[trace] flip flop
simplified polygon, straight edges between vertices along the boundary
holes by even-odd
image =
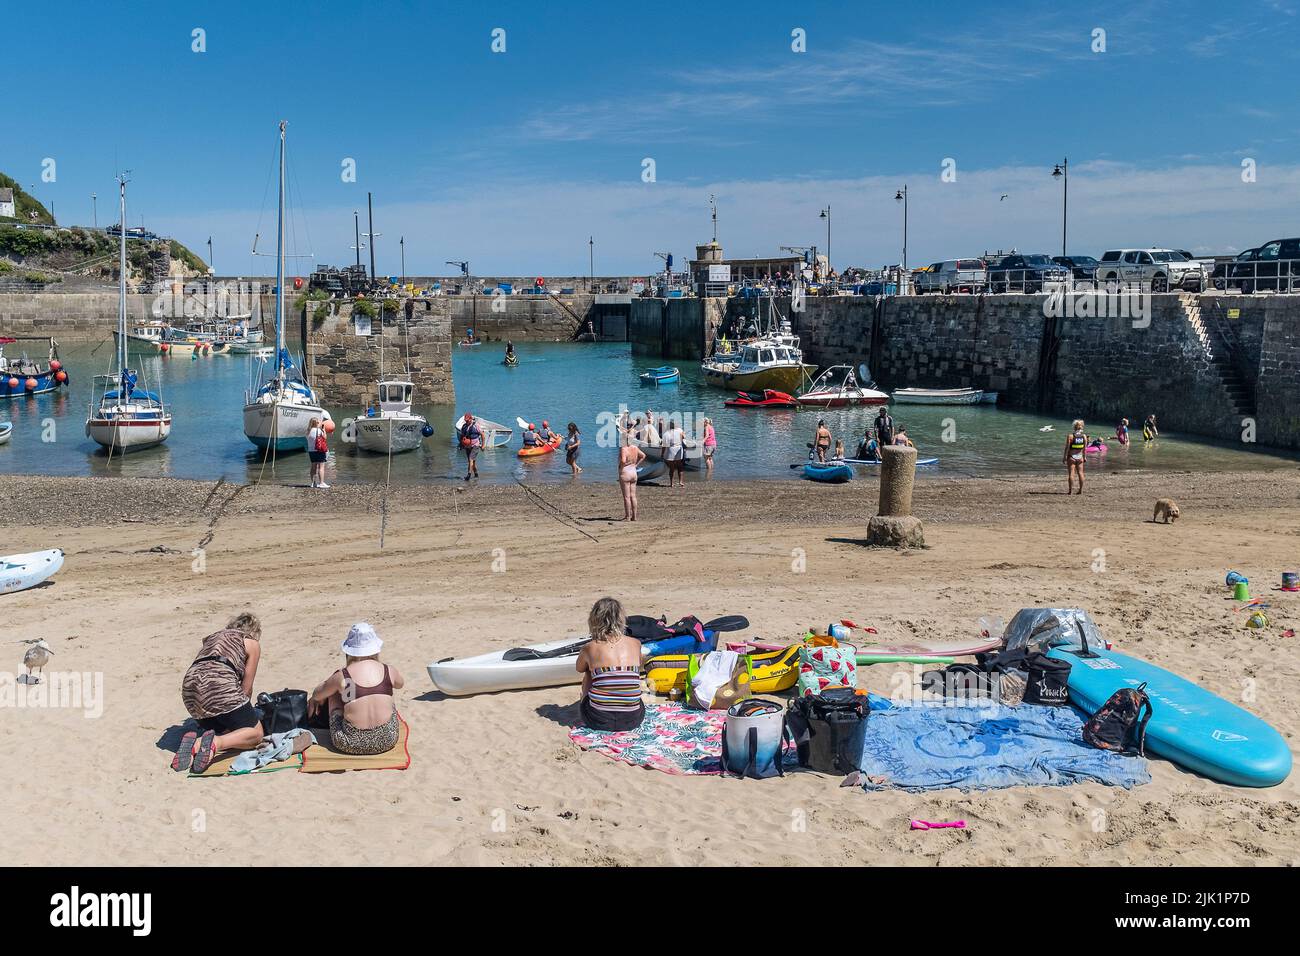
[[[205,772],[216,757],[216,750],[214,744],[216,735],[214,731],[206,731],[202,736],[195,751],[191,770],[192,774],[199,775]]]
[[[192,730],[183,735],[179,748],[173,758],[171,766],[174,771],[189,771],[193,757],[194,746],[198,735]]]

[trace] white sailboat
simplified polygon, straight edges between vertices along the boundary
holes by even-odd
[[[320,404],[315,393],[291,359],[285,346],[284,304],[285,133],[287,124],[282,120],[279,126],[279,184],[277,220],[275,348],[269,372],[247,396],[243,412],[244,434],[259,450],[280,452],[305,450],[305,440],[311,419],[330,420],[330,415]]]
[[[119,229],[119,317],[116,341],[115,370],[102,378],[105,387],[97,403],[90,408],[85,428],[86,435],[111,453],[158,446],[170,435],[172,415],[157,394],[148,391],[139,381],[139,374],[128,366],[126,322],[126,228]],[[120,190],[120,223],[126,223],[125,209],[126,175],[118,178]]]

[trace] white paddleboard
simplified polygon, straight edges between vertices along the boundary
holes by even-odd
[[[45,551],[0,557],[0,594],[22,591],[38,585],[56,573],[62,566],[64,559],[64,552],[58,548]]]

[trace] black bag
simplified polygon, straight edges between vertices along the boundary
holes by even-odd
[[[808,695],[790,700],[785,721],[795,745],[800,766],[828,774],[843,776],[858,770],[863,750],[869,706],[866,696],[856,694],[853,688],[829,688],[819,695]]]
[[[307,728],[307,705],[309,695],[305,690],[285,689],[279,692],[258,694],[256,705],[261,712],[261,721],[264,735],[286,732],[294,728]]]
[[[1068,702],[1068,681],[1071,670],[1071,662],[1051,658],[1041,652],[1035,651],[1025,656],[1022,666],[1027,673],[1027,679],[1023,699],[1023,703],[1053,706],[1066,706]]]
[[[1146,726],[1153,713],[1153,707],[1145,690],[1146,682],[1135,688],[1123,688],[1115,692],[1107,701],[1085,724],[1082,729],[1083,740],[1093,746],[1127,755],[1145,756],[1144,746]]]

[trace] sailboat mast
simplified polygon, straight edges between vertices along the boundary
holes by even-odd
[[[126,246],[125,205],[126,177],[124,173],[119,176],[120,198],[119,239],[119,323],[118,346],[119,371],[125,381],[127,367],[126,310],[126,267],[127,263]],[[120,396],[124,389],[124,383],[118,387]]]
[[[281,121],[279,125],[280,138],[278,184],[277,244],[276,283],[276,333],[277,343],[276,366],[277,374],[283,381],[284,363],[284,245],[285,180],[285,143],[286,121]]]

